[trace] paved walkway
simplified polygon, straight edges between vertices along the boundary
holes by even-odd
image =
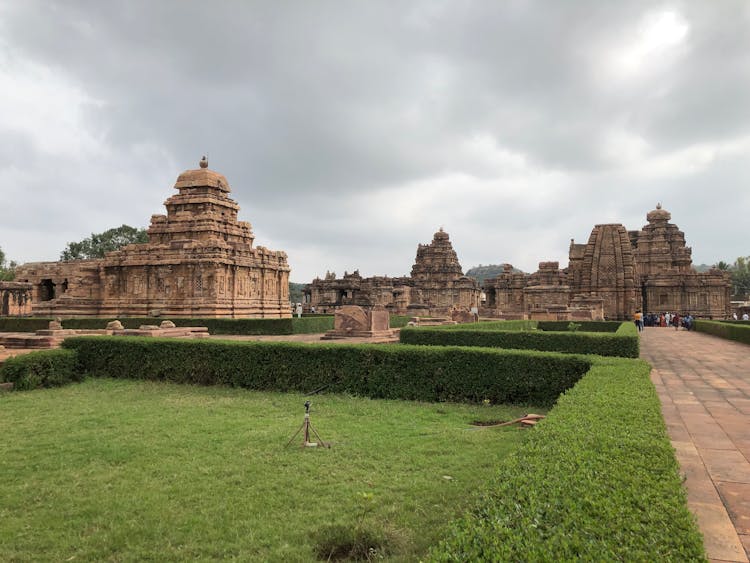
[[[747,562],[750,555],[750,346],[703,334],[667,328],[646,328],[641,339],[641,357],[653,365],[651,376],[661,400],[663,414],[686,484],[689,507],[696,516],[703,535],[707,555],[711,561]]]

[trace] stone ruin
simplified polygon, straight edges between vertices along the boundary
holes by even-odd
[[[538,270],[531,274],[516,271],[506,263],[503,273],[485,281],[481,291],[473,279],[464,276],[446,232],[438,231],[429,245],[418,245],[416,261],[409,277],[363,277],[356,271],[338,278],[328,273],[324,279],[316,279],[304,289],[306,308],[315,307],[317,312],[331,312],[344,305],[383,306],[392,313],[411,315],[417,317],[460,318],[462,322],[470,321],[470,312],[477,311],[480,316],[490,318],[575,321],[607,319],[631,319],[638,308],[646,313],[670,311],[686,313],[705,318],[727,318],[730,313],[730,275],[717,269],[698,274],[692,266],[691,249],[686,246],[684,233],[670,221],[672,215],[659,205],[647,215],[647,224],[641,230],[629,231],[621,224],[601,224],[594,227],[586,244],[577,244],[571,240],[568,267],[561,269],[558,262],[540,262]]]
[[[357,270],[338,279],[328,273],[324,279],[317,278],[304,288],[305,306],[308,310],[315,306],[316,313],[333,312],[342,306],[355,305],[362,307],[381,306],[391,313],[418,316],[451,316],[456,309],[468,311],[479,307],[480,287],[474,279],[464,276],[458,258],[447,233],[440,229],[434,236],[430,244],[418,244],[416,258],[410,276],[398,277],[379,277],[363,278]]]
[[[359,306],[345,305],[335,311],[334,330],[326,332],[322,339],[326,340],[353,337],[380,338],[396,338],[396,331],[390,329],[390,314],[384,307],[364,308]]]
[[[179,192],[166,200],[166,215],[153,215],[148,230],[148,243],[132,244],[107,254],[103,259],[60,262],[29,263],[16,268],[16,280],[31,285],[32,311],[35,316],[163,317],[254,317],[271,318],[290,317],[288,285],[289,269],[286,253],[254,245],[254,236],[250,223],[238,220],[239,205],[229,197],[230,187],[225,176],[207,168],[208,163],[204,156],[198,169],[186,171],[179,175],[174,187]]]
[[[32,313],[32,284],[13,281],[0,281],[0,316],[30,316]]]
[[[669,223],[672,214],[658,206],[646,215],[648,224],[638,231],[627,231],[622,224],[602,224],[594,226],[587,244],[576,244],[571,239],[568,268],[560,269],[558,262],[540,262],[538,271],[532,274],[516,273],[509,264],[501,275],[484,281],[485,300],[479,314],[486,317],[567,320],[612,319],[631,319],[636,310],[651,312],[689,312],[696,317],[723,318],[729,315],[730,285],[729,274],[718,270],[698,274],[692,267],[691,250],[686,244],[684,234],[676,225]]]
[[[33,333],[8,333],[0,334],[0,350],[4,347],[8,349],[46,349],[59,347],[63,340],[68,337],[79,336],[129,336],[179,338],[206,338],[210,335],[207,327],[176,327],[171,320],[164,320],[158,325],[143,325],[136,329],[125,329],[119,320],[108,322],[105,329],[64,329],[60,317],[49,322],[48,328],[38,330]]]

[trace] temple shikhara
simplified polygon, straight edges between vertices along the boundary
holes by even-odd
[[[307,304],[319,311],[330,311],[342,305],[383,305],[394,313],[409,314],[443,315],[455,309],[468,310],[477,306],[480,316],[493,318],[578,320],[599,319],[631,319],[636,310],[647,312],[679,312],[705,318],[726,318],[730,309],[730,274],[719,270],[697,273],[692,266],[691,249],[686,246],[684,233],[672,222],[670,213],[658,206],[647,214],[647,224],[640,230],[628,231],[622,224],[603,224],[595,226],[586,244],[570,243],[568,267],[561,269],[558,262],[540,262],[538,272],[527,274],[517,271],[509,264],[499,276],[486,280],[481,290],[473,280],[464,276],[447,234],[439,230],[430,245],[419,245],[415,264],[410,277],[391,278],[383,277],[363,278],[356,272],[337,279],[331,275],[313,281],[305,290]]]
[[[16,270],[16,282],[30,284],[33,315],[38,316],[67,316],[134,317],[157,316],[182,317],[290,317],[287,253],[254,246],[254,236],[250,223],[238,220],[239,205],[229,197],[230,187],[225,176],[207,168],[208,164],[204,156],[198,169],[186,171],[179,175],[174,187],[179,192],[165,201],[167,215],[152,215],[147,243],[128,245],[99,259],[24,264]]]

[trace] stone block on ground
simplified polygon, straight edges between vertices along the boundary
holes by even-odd
[[[395,336],[395,332],[390,329],[390,316],[388,311],[381,307],[375,307],[371,309],[352,305],[348,305],[335,310],[334,330],[326,332],[324,339],[331,339],[353,337],[369,337],[378,338]]]

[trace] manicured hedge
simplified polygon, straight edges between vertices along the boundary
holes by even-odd
[[[37,330],[46,329],[51,319],[45,318],[21,317],[0,317],[0,332],[34,332]],[[103,324],[100,328],[103,328]]]
[[[694,321],[694,329],[697,331],[746,344],[750,344],[750,322],[744,321],[744,324],[733,322],[724,322],[700,320]]]
[[[472,512],[457,522],[446,539],[431,551],[431,561],[705,561],[702,538],[688,509],[672,447],[666,433],[658,398],[649,379],[649,366],[642,361],[602,359],[595,361],[591,371],[560,399],[547,418],[536,426],[520,449],[503,461],[496,477],[477,501]]]
[[[400,315],[390,315],[390,328],[400,328],[406,326],[412,317],[408,316]]]
[[[473,330],[496,331],[519,331],[536,330],[537,326],[537,321],[525,320],[494,320],[492,321],[482,321],[474,323],[466,323],[451,325],[440,325],[428,328],[442,330]]]
[[[82,370],[90,376],[159,380],[196,384],[222,384],[259,390],[311,392],[322,387],[331,392],[345,392],[369,397],[429,401],[455,401],[534,404],[551,406],[562,391],[569,388],[588,370],[591,360],[583,357],[524,351],[505,351],[476,348],[422,347],[399,345],[355,345],[305,344],[282,342],[246,342],[206,340],[147,339],[135,337],[78,337],[66,339],[62,346],[77,351]]]
[[[306,317],[300,318],[268,319],[187,318],[168,318],[178,326],[206,326],[211,334],[236,335],[273,335],[296,334],[324,332],[333,329],[334,316],[322,316]],[[0,332],[33,332],[40,329],[46,329],[51,319],[33,318],[9,318],[0,318]],[[65,329],[104,329],[111,319],[93,318],[92,317],[64,319],[61,323]],[[119,318],[125,328],[137,328],[142,325],[158,325],[166,318]]]
[[[612,334],[577,332],[515,331],[498,331],[475,329],[470,325],[452,330],[445,330],[441,327],[408,327],[401,330],[400,337],[401,343],[408,344],[442,346],[472,346],[514,349],[527,349],[545,351],[553,351],[576,354],[593,354],[605,356],[617,356],[635,358],[639,357],[639,339],[635,326],[631,323],[621,323],[617,333]]]
[[[569,331],[569,325],[572,323],[580,326],[576,331],[583,332],[602,332],[613,333],[618,331],[622,323],[621,321],[538,321],[537,329],[545,331]]]
[[[306,317],[292,319],[292,334],[303,334],[320,333],[325,332],[334,328],[334,316],[328,316]],[[217,332],[214,334],[227,334],[225,333]]]
[[[0,367],[0,382],[13,382],[15,390],[27,390],[42,387],[53,387],[60,386],[82,379],[82,374],[77,368],[75,351],[58,349],[39,351],[8,358]]]

